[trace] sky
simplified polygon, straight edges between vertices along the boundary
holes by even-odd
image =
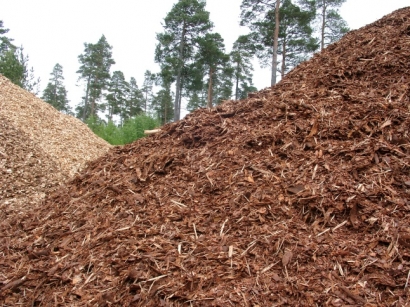
[[[141,88],[146,70],[159,71],[158,65],[154,63],[154,53],[156,42],[156,33],[163,32],[162,21],[177,0],[20,0],[0,0],[0,19],[8,30],[8,37],[13,38],[15,45],[24,47],[24,53],[29,56],[29,67],[33,67],[35,76],[40,78],[40,96],[47,84],[54,65],[58,62],[63,68],[64,84],[68,92],[69,105],[74,106],[80,102],[84,92],[84,86],[78,79],[77,71],[79,67],[78,56],[84,52],[84,43],[96,43],[103,34],[113,49],[113,58],[116,64],[111,67],[111,72],[118,70],[123,72],[127,80],[134,76]],[[352,30],[357,29],[375,21],[397,9],[410,5],[410,0],[347,0],[340,9],[340,13]],[[210,18],[214,25],[214,31],[220,33],[224,39],[227,53],[231,50],[232,45],[239,35],[247,33],[247,27],[239,27],[240,5],[243,0],[207,0],[206,8],[210,13]],[[270,86],[270,72],[268,68],[262,69],[255,59],[253,84],[259,89]]]

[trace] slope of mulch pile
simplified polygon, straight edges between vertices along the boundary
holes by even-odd
[[[45,193],[48,189],[59,185],[69,178],[75,175],[77,171],[83,167],[87,161],[94,159],[106,153],[110,147],[105,141],[95,136],[89,128],[78,120],[70,116],[62,114],[49,105],[38,98],[34,95],[15,85],[6,78],[0,75],[0,205],[7,207],[11,204],[24,206],[28,203],[34,204],[44,197]]]
[[[241,102],[228,102],[212,110],[199,110],[181,121],[163,127],[161,133],[114,150],[93,162],[69,183],[47,198],[39,212],[28,212],[18,217],[10,217],[0,224],[2,250],[4,255],[0,260],[0,299],[4,305],[47,306],[385,306],[405,306],[410,300],[410,152],[409,144],[410,108],[409,72],[410,68],[410,8],[404,8],[348,35],[291,72],[276,87],[262,91]]]
[[[57,164],[21,130],[14,126],[4,117],[0,115],[0,199],[4,201],[17,198],[23,198],[29,195],[39,198],[41,198],[40,194],[49,188],[57,185],[65,179],[61,173]]]

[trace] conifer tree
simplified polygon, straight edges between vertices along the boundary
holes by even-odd
[[[213,97],[214,83],[216,78],[218,78],[218,74],[223,71],[224,67],[228,65],[229,59],[229,55],[225,54],[225,47],[223,41],[223,39],[219,33],[207,33],[204,37],[198,38],[199,49],[197,53],[195,58],[195,62],[199,69],[206,73],[207,77],[207,107],[211,108],[213,104]]]
[[[164,20],[164,32],[157,34],[158,44],[156,48],[155,61],[161,65],[161,69],[166,69],[170,70],[175,81],[174,120],[176,121],[180,119],[181,101],[182,88],[184,83],[183,76],[184,70],[189,61],[193,58],[198,38],[204,35],[212,28],[212,24],[209,19],[209,13],[205,9],[206,2],[203,0],[179,0],[173,7]]]
[[[123,116],[124,120],[134,117],[142,113],[143,112],[143,107],[145,103],[145,98],[141,90],[140,90],[134,77],[130,77],[128,96],[126,100],[126,105]]]
[[[191,112],[197,109],[206,107],[207,103],[206,92],[206,88],[205,88],[201,91],[196,91],[191,94],[188,99],[187,108],[188,111]]]
[[[153,94],[153,88],[155,81],[156,77],[150,70],[146,70],[144,74],[144,80],[143,85],[141,90],[144,96],[144,104],[143,106],[145,114],[147,114],[148,109],[147,109],[151,102]]]
[[[69,102],[67,98],[67,92],[63,83],[64,78],[63,75],[63,67],[58,63],[54,66],[49,82],[43,92],[42,99],[46,102],[50,104],[58,110],[62,112],[67,114],[71,114],[71,109],[69,105]]]
[[[77,116],[81,118],[84,122],[88,117],[92,116],[96,117],[98,111],[102,109],[103,105],[98,102],[102,97],[103,90],[107,88],[108,83],[110,79],[110,71],[111,65],[115,64],[115,62],[112,58],[112,46],[109,45],[104,35],[103,35],[96,44],[84,43],[84,53],[78,57],[81,65],[77,73],[81,74],[79,78],[85,81],[85,95],[81,104],[77,106]]]
[[[19,86],[36,95],[39,93],[40,78],[36,78],[34,74],[34,69],[32,66],[29,70],[28,65],[29,57],[24,55],[24,50],[23,46],[18,48],[11,48],[4,52],[0,54],[0,73],[2,74],[15,84]]]
[[[256,48],[261,49],[261,38],[256,34],[265,29],[264,37],[265,45],[263,48],[270,48],[271,59],[271,85],[276,85],[277,63],[278,38],[280,25],[279,22],[279,18],[280,0],[242,0],[241,9],[241,20],[240,25],[249,27],[251,31],[251,36],[260,41],[256,46],[252,46],[252,50],[256,53]],[[273,24],[273,31],[266,32],[266,23],[272,23],[272,16],[274,16],[275,20]],[[266,59],[262,62],[263,66],[267,66],[267,61]],[[266,45],[270,43],[270,47]]]
[[[251,43],[249,35],[243,35],[238,37],[233,46],[230,56],[231,61],[233,70],[235,91],[234,89],[235,96],[235,100],[246,98],[248,93],[256,90],[252,83],[252,75],[253,67],[251,62],[253,57],[251,50],[252,49],[250,45]]]
[[[26,70],[22,63],[20,62],[15,50],[8,50],[0,53],[0,72],[3,76],[7,77],[10,81],[19,86],[23,88],[24,76]]]
[[[316,0],[316,5],[319,24],[320,30],[320,45],[322,49],[329,44],[334,42],[338,40],[345,34],[349,31],[346,21],[342,18],[338,10],[342,4],[346,2],[346,0]]]
[[[219,73],[215,75],[214,81],[213,92],[213,105],[217,105],[221,103],[225,100],[228,100],[232,98],[232,95],[234,71],[233,67],[228,63],[219,71]]]
[[[283,0],[279,10],[279,16],[280,24],[279,29],[278,48],[277,52],[281,57],[281,65],[278,70],[282,76],[292,68],[302,61],[308,58],[318,47],[317,41],[313,37],[313,31],[311,23],[315,17],[315,13],[314,1],[306,0],[298,0],[300,6],[293,4],[291,0]],[[243,0],[242,6],[241,25],[248,25],[251,30],[250,36],[253,42],[253,50],[261,62],[265,67],[273,57],[273,39],[276,26],[275,10],[276,6],[273,1],[251,0]],[[274,64],[272,60],[272,68]]]
[[[158,121],[163,125],[173,120],[174,111],[173,108],[173,95],[171,91],[171,84],[173,79],[171,70],[163,69],[158,76],[157,81],[157,85],[161,86],[161,89],[154,95],[153,95],[150,108],[153,112]]]
[[[13,39],[12,39],[8,37],[4,35],[9,32],[9,29],[5,28],[4,27],[3,22],[4,21],[0,20],[0,55],[10,50],[15,50],[16,48],[12,43]]]
[[[17,85],[37,95],[38,95],[39,89],[40,79],[38,78],[36,79],[34,75],[34,71],[33,67],[28,68],[28,56],[25,56],[23,50],[24,50],[23,46],[18,48],[12,44],[13,39],[9,38],[5,34],[9,32],[9,29],[4,28],[3,22],[4,21],[0,20],[0,73],[6,77],[12,82]]]
[[[280,10],[280,16],[281,24],[279,32],[279,45],[278,54],[281,55],[281,68],[279,69],[282,79],[286,73],[300,63],[308,59],[319,46],[317,40],[313,36],[313,31],[311,24],[314,20],[316,11],[313,5],[314,2],[306,0],[300,1],[307,9],[303,10],[300,6],[293,4],[291,0],[284,0],[283,4]]]
[[[107,112],[108,112],[107,117],[108,121],[112,121],[114,115],[120,115],[121,124],[126,116],[126,102],[127,96],[129,92],[129,85],[126,81],[123,72],[119,71],[114,71],[112,76],[108,84],[106,99],[106,103],[104,105]]]

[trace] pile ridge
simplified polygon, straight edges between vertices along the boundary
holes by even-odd
[[[247,100],[227,102],[213,109],[195,111],[183,120],[163,127],[162,132],[120,148],[115,148],[91,163],[69,183],[47,197],[38,212],[27,212],[17,217],[10,217],[0,224],[0,242],[5,256],[0,261],[0,300],[3,304],[80,306],[405,306],[410,300],[410,91],[409,83],[410,51],[410,8],[404,8],[346,36],[292,71],[277,86],[252,94]]]
[[[76,118],[61,113],[34,95],[15,85],[6,78],[0,74],[0,111],[1,125],[0,136],[3,141],[0,145],[2,154],[0,172],[1,176],[0,185],[2,192],[0,196],[0,204],[24,203],[31,199],[35,203],[48,187],[57,185],[71,177],[89,161],[104,154],[111,146],[103,140],[93,134],[89,128]],[[33,167],[37,169],[33,174]]]

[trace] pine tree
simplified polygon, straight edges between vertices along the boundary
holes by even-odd
[[[16,48],[12,43],[13,39],[12,39],[8,37],[4,35],[9,32],[9,29],[4,28],[3,22],[4,21],[0,20],[0,55],[1,55],[6,52],[11,50],[15,50]]]
[[[141,90],[144,96],[144,111],[146,115],[147,113],[147,109],[148,107],[151,103],[153,92],[153,88],[155,81],[156,77],[150,70],[146,70],[144,75],[144,79],[143,86]]]
[[[302,10],[300,6],[295,5],[289,0],[284,0],[283,4],[280,10],[280,16],[281,24],[279,34],[279,45],[278,54],[282,56],[280,72],[282,78],[290,70],[311,56],[318,48],[318,42],[313,36],[313,31],[311,24],[315,17],[314,3],[308,0],[300,1],[308,10]]]
[[[269,47],[271,51],[267,51],[271,56],[271,84],[272,86],[276,84],[278,43],[279,27],[280,26],[279,19],[280,0],[243,0],[241,6],[241,20],[240,25],[249,27],[251,31],[251,37],[254,37],[257,44],[252,47],[253,52],[264,50]],[[270,23],[273,27],[273,31],[266,31],[266,28]],[[267,66],[267,60],[266,58],[262,60],[262,66]],[[272,25],[272,16],[276,17],[274,22]],[[261,31],[265,31],[262,35]],[[264,36],[262,40],[262,36]]]
[[[112,76],[108,84],[106,99],[106,104],[105,102],[104,107],[108,112],[107,117],[108,121],[112,121],[114,115],[120,115],[121,124],[127,116],[126,111],[126,102],[127,96],[129,92],[129,85],[126,81],[123,72],[119,71],[114,71]]]
[[[213,100],[213,105],[218,105],[225,100],[229,100],[232,96],[234,69],[228,62],[219,72],[218,74],[214,75]]]
[[[129,91],[128,96],[126,100],[126,107],[124,113],[124,117],[123,115],[124,120],[134,117],[142,113],[143,111],[143,106],[145,102],[145,99],[142,92],[138,87],[136,80],[134,77],[130,77],[129,87]]]
[[[157,81],[158,85],[162,88],[154,95],[153,95],[150,108],[153,112],[158,121],[163,125],[173,120],[174,111],[173,108],[173,96],[171,90],[172,77],[172,73],[170,70],[162,69],[162,70],[158,77]]]
[[[30,70],[28,67],[28,56],[24,56],[23,47],[18,48],[12,44],[13,39],[9,38],[5,34],[9,32],[9,29],[4,28],[3,21],[0,20],[0,73],[6,77],[10,80],[15,84],[37,95],[38,95],[39,89],[40,79],[38,78],[36,79],[34,75],[34,70],[32,66]]]
[[[84,53],[78,57],[81,65],[77,73],[81,74],[79,78],[86,82],[85,89],[85,95],[81,104],[77,106],[77,116],[81,118],[84,121],[91,116],[97,117],[97,111],[101,110],[102,105],[97,102],[102,98],[103,90],[107,88],[110,77],[110,71],[111,65],[115,64],[115,62],[112,58],[112,46],[109,45],[104,35],[103,35],[96,44],[85,43]]]
[[[10,81],[19,86],[23,87],[25,68],[18,58],[14,50],[8,50],[0,53],[0,72],[3,76],[7,77]]]
[[[184,69],[187,64],[193,57],[197,39],[205,34],[212,28],[212,24],[209,19],[209,13],[205,9],[206,2],[203,0],[179,0],[173,7],[164,20],[164,32],[157,35],[158,44],[156,48],[155,61],[161,64],[161,68],[171,70],[176,83],[174,107],[174,121],[180,120],[181,100],[182,89],[184,84],[183,75]]]
[[[30,70],[25,69],[25,73],[23,79],[23,88],[37,96],[39,95],[40,89],[40,79],[38,76],[37,78],[35,77],[34,68],[32,67],[31,66]],[[27,66],[22,66],[25,67]]]
[[[299,4],[306,9],[302,9],[300,6],[293,4],[291,0],[283,0],[279,12],[280,25],[279,30],[278,48],[277,52],[281,57],[281,66],[278,70],[282,76],[292,68],[302,61],[308,58],[318,47],[317,41],[312,37],[313,31],[310,25],[315,16],[315,9],[313,1],[305,0],[299,0]],[[274,32],[276,27],[275,6],[272,1],[268,2],[258,0],[244,0],[242,5],[249,4],[243,7],[241,24],[245,24],[249,26],[251,30],[250,36],[254,46],[253,50],[263,65],[267,65],[273,57],[273,51],[271,47],[273,43]]]
[[[238,37],[233,46],[230,56],[231,61],[234,72],[233,71],[235,86],[235,100],[246,98],[248,93],[256,90],[252,83],[252,73],[253,69],[251,61],[252,61],[253,55],[250,51],[252,49],[250,45],[251,43],[249,35],[243,35]]]
[[[342,4],[346,2],[346,0],[316,0],[316,5],[319,24],[320,30],[320,41],[321,49],[330,44],[338,40],[345,34],[349,31],[347,24],[340,15],[338,10]]]
[[[194,92],[189,96],[187,105],[187,109],[190,113],[191,112],[197,109],[206,107],[207,104],[206,89],[205,87],[202,91],[198,91]]]
[[[29,70],[28,65],[29,57],[24,55],[23,50],[24,52],[24,47],[15,48],[13,47],[5,51],[0,54],[0,73],[6,77],[15,84],[31,92],[37,96],[39,92],[40,78],[35,78],[34,72],[34,68],[32,66]]]
[[[63,76],[63,67],[57,63],[54,67],[49,80],[50,81],[47,85],[43,92],[42,99],[46,102],[50,104],[58,110],[62,112],[67,114],[71,114],[71,109],[69,105],[69,102],[67,98],[67,92],[63,84],[64,77]]]
[[[211,108],[213,104],[213,97],[214,83],[218,75],[229,62],[229,55],[225,54],[223,39],[219,33],[209,33],[202,37],[198,38],[199,49],[196,55],[195,60],[196,65],[207,75],[207,83],[208,87],[207,96],[207,107]]]

